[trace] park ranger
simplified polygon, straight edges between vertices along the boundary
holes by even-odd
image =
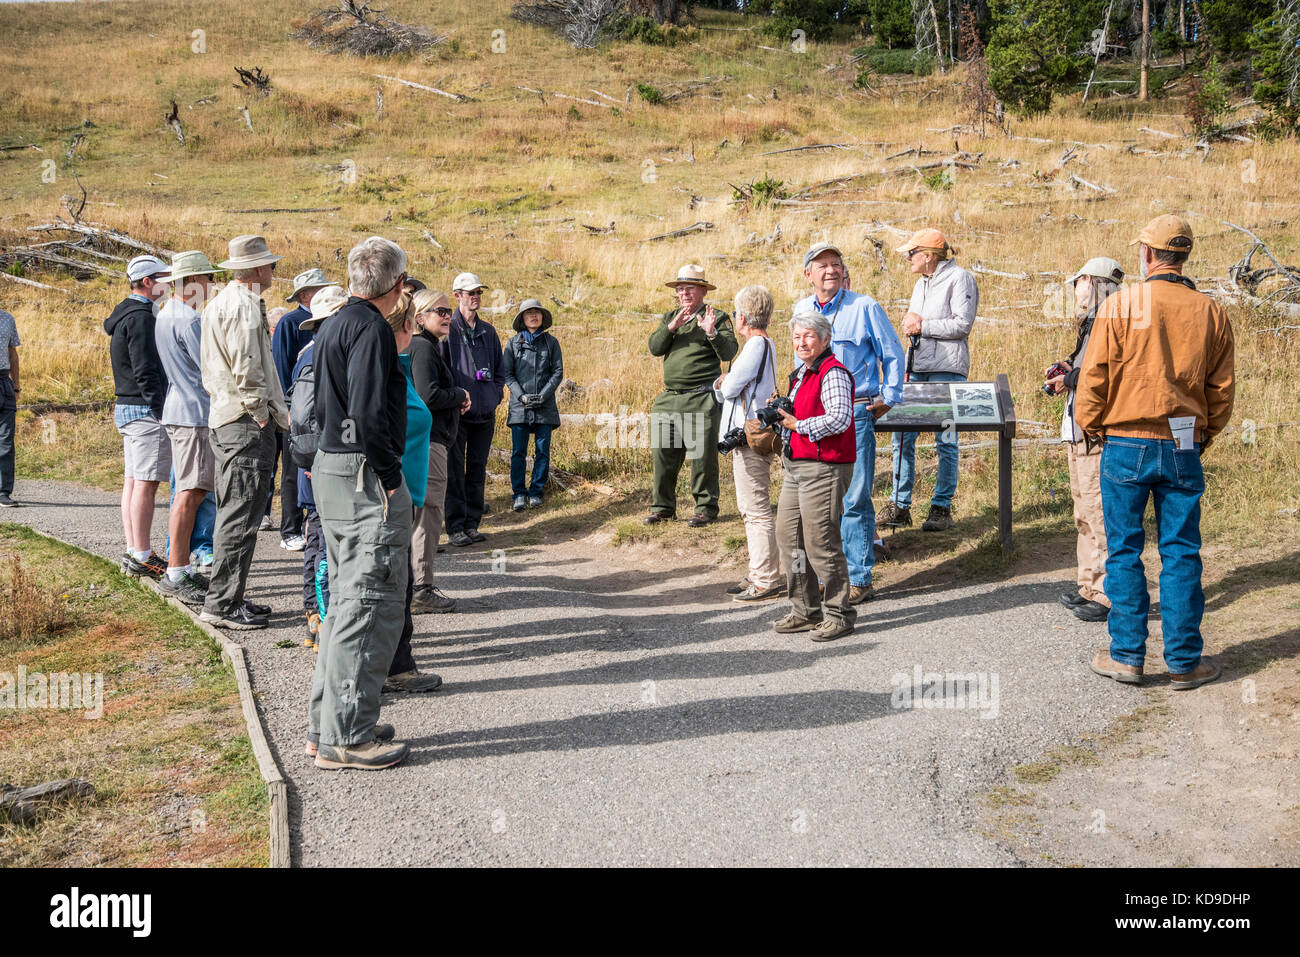
[[[718,438],[722,409],[714,394],[713,383],[721,373],[721,362],[731,360],[739,350],[730,316],[703,301],[706,292],[717,288],[706,280],[702,266],[690,264],[681,267],[676,278],[664,284],[676,290],[678,307],[665,313],[649,340],[650,355],[664,358],[664,390],[652,404],[650,429],[654,472],[651,512],[644,523],[648,525],[675,518],[677,478],[685,457],[692,459],[691,489],[696,509],[688,525],[700,528],[717,520],[719,496]]]

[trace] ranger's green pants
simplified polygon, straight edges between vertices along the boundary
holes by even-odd
[[[683,462],[689,458],[691,462],[691,491],[695,501],[695,511],[716,518],[718,513],[719,491],[719,470],[717,446],[721,417],[721,406],[710,391],[676,394],[666,391],[656,398],[651,408],[650,433],[654,469],[652,511],[669,514],[676,513],[676,485]]]

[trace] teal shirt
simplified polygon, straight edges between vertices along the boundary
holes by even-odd
[[[397,356],[407,379],[407,427],[404,453],[402,459],[402,472],[415,507],[424,507],[428,479],[430,438],[433,419],[432,414],[412,385],[411,355],[403,353]]]

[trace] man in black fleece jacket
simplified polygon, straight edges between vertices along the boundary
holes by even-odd
[[[168,382],[155,342],[156,303],[166,296],[167,284],[155,280],[169,273],[169,267],[155,256],[144,255],[133,258],[126,268],[131,292],[114,310],[103,325],[110,338],[110,356],[115,388],[114,423],[123,439],[124,475],[121,509],[126,549],[121,562],[122,571],[132,576],[160,578],[167,565],[151,549],[151,530],[157,486],[169,474],[171,463],[170,442],[161,420]]]
[[[318,652],[309,708],[307,746],[318,768],[380,769],[399,763],[409,751],[407,744],[392,741],[392,728],[377,725],[381,690],[404,626],[413,503],[400,471],[406,433],[406,379],[398,360],[394,335],[385,318],[402,293],[406,259],[399,246],[381,237],[371,237],[353,248],[347,261],[352,298],[322,328],[314,342],[315,414],[321,436],[311,471],[312,486],[327,552],[331,604],[318,637]]]

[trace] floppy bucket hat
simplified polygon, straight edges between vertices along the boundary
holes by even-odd
[[[311,312],[310,317],[299,324],[299,329],[305,331],[314,330],[326,318],[332,315],[346,304],[348,297],[347,292],[339,285],[326,285],[313,297],[310,308]]]
[[[293,302],[301,291],[308,289],[324,287],[332,284],[318,267],[304,271],[293,278],[293,291],[285,298],[285,302]]]
[[[192,276],[199,275],[213,275],[219,270],[213,266],[202,251],[191,250],[178,253],[173,256],[172,263],[168,274],[159,278],[160,282],[176,283]]]
[[[1164,214],[1153,219],[1146,224],[1137,238],[1131,241],[1130,245],[1144,244],[1153,249],[1177,252],[1187,252],[1191,250],[1194,240],[1190,224],[1183,218],[1170,214]]]
[[[1089,260],[1072,276],[1066,281],[1071,284],[1076,283],[1080,277],[1086,276],[1112,281],[1118,283],[1123,281],[1124,275],[1124,270],[1119,262],[1109,257],[1096,257]]]
[[[714,290],[718,287],[706,281],[704,267],[696,264],[686,264],[679,268],[677,278],[664,284],[672,289],[683,284],[691,284],[703,286],[707,290]]]
[[[231,240],[228,245],[229,258],[219,264],[220,268],[234,270],[255,268],[277,262],[284,257],[271,253],[264,237],[257,235],[240,235]]]
[[[536,299],[527,299],[521,303],[514,318],[513,327],[516,332],[521,332],[525,329],[524,318],[524,313],[531,309],[538,309],[542,314],[542,324],[538,331],[544,331],[550,328],[552,324],[552,314]]]

